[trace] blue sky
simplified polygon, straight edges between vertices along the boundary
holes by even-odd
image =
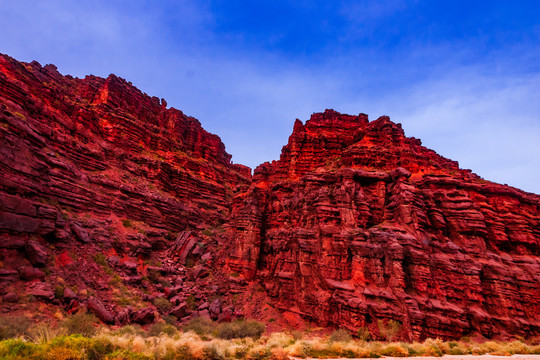
[[[124,1],[36,1],[0,1],[0,51],[23,61],[36,60],[43,64],[54,63],[62,73],[82,77],[88,74],[103,76],[113,73],[125,78],[148,94],[165,98],[169,104],[200,120],[205,128],[221,137],[235,162],[254,167],[262,162],[277,159],[292,130],[295,117],[305,121],[313,113],[329,108],[348,113],[367,113],[371,119],[388,114],[393,121],[402,123],[407,135],[420,138],[426,146],[474,171],[484,178],[540,194],[540,33],[540,5],[535,1],[396,1],[238,1],[234,0]]]

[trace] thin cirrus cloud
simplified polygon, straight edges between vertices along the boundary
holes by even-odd
[[[87,74],[103,76],[114,73],[127,79],[148,94],[165,98],[170,105],[198,118],[206,129],[219,135],[236,162],[252,166],[277,158],[290,133],[295,117],[306,121],[312,113],[329,108],[348,113],[367,112],[372,119],[384,114],[403,124],[406,135],[421,138],[425,145],[471,169],[487,179],[539,193],[540,125],[540,24],[533,0],[508,5],[503,1],[454,2],[408,1],[393,0],[385,3],[372,0],[327,2],[319,1],[291,1],[190,0],[154,2],[78,1],[61,0],[42,2],[22,0],[0,4],[0,23],[4,34],[0,39],[0,51],[21,60],[56,64],[61,72],[81,77]]]

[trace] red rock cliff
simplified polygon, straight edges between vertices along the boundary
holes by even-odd
[[[219,137],[205,131],[197,120],[166,106],[165,100],[149,97],[118,76],[76,78],[60,75],[54,66],[22,63],[0,54],[0,312],[25,312],[51,319],[57,308],[72,312],[84,305],[106,323],[152,322],[155,316],[171,315],[182,321],[198,315],[227,321],[236,316],[261,316],[261,308],[283,313],[283,319],[301,319],[329,327],[368,328],[375,337],[380,336],[378,323],[396,319],[401,325],[400,338],[415,339],[429,337],[458,338],[466,334],[531,336],[540,334],[540,196],[488,182],[422,146],[418,139],[407,138],[400,126],[383,117],[370,122],[366,115],[350,116],[330,110],[314,115],[304,124],[298,120],[279,160],[258,166],[252,180],[249,168],[232,164]]]
[[[152,301],[162,296],[172,298],[171,305],[179,305],[191,294],[197,295],[197,302],[204,303],[211,293],[214,298],[217,292],[204,281],[196,282],[197,277],[208,276],[212,261],[212,250],[218,246],[219,228],[227,217],[235,187],[251,183],[250,168],[232,164],[219,137],[205,131],[197,120],[166,106],[165,101],[146,95],[124,80],[112,75],[105,79],[93,76],[80,79],[61,75],[54,66],[20,62],[0,54],[0,295],[16,301],[2,303],[3,311],[31,310],[34,297],[53,306],[61,306],[70,311],[82,304],[90,308],[105,322],[132,321],[131,306],[155,308]],[[203,263],[194,276],[184,265],[192,260]],[[194,308],[175,312],[179,318],[189,314]]]
[[[383,117],[369,123],[366,115],[350,116],[329,110],[313,115],[305,125],[297,120],[293,132],[278,161],[263,164],[255,170],[253,187],[248,191],[236,196],[230,230],[232,240],[228,267],[250,279],[259,279],[278,308],[291,310],[322,325],[345,327],[355,332],[361,327],[368,328],[376,337],[379,333],[378,321],[398,320],[402,325],[401,337],[411,339],[430,337],[457,338],[475,331],[489,337],[506,333],[528,335],[540,333],[540,231],[539,196],[486,181],[422,146],[419,140],[405,137],[402,127]]]

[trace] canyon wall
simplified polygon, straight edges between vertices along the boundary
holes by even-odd
[[[205,131],[197,120],[142,92],[128,82],[111,74],[107,79],[91,76],[81,79],[61,75],[54,66],[20,62],[0,54],[0,312],[26,314],[50,319],[58,308],[71,313],[85,306],[106,323],[152,322],[157,316],[173,316],[181,323],[196,315],[222,320],[245,316],[270,321],[261,309],[329,328],[368,329],[376,339],[384,336],[379,331],[392,320],[400,323],[399,337],[408,340],[430,337],[455,338],[476,333],[487,337],[540,335],[540,197],[508,186],[491,183],[421,145],[420,140],[406,137],[400,125],[385,116],[370,122],[366,114],[346,115],[330,110],[313,115],[305,124],[298,120],[279,160],[260,165],[253,173],[245,166],[232,164],[219,137]],[[292,326],[280,318],[276,326]]]
[[[405,137],[402,127],[383,117],[369,123],[366,115],[350,116],[329,110],[314,115],[304,125],[298,120],[279,161],[263,164],[256,169],[251,189],[235,198],[231,236],[229,267],[247,278],[261,281],[269,295],[280,309],[290,309],[325,326],[340,326],[355,332],[360,328],[368,328],[372,334],[379,334],[379,322],[400,321],[404,338],[413,339],[429,337],[457,338],[476,331],[487,337],[506,333],[526,335],[537,334],[540,328],[540,277],[539,256],[540,234],[539,197],[513,188],[488,182],[422,146],[419,140]]]

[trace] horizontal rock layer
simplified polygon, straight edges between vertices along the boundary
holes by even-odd
[[[182,322],[196,315],[225,321],[241,315],[269,319],[262,311],[269,308],[284,314],[277,324],[298,324],[298,318],[329,327],[344,327],[354,332],[366,327],[374,337],[383,337],[381,330],[390,319],[401,323],[400,338],[417,339],[428,337],[457,338],[467,334],[532,336],[540,334],[540,197],[507,186],[491,183],[422,146],[420,140],[406,137],[400,125],[385,117],[370,122],[367,115],[349,116],[330,110],[313,115],[305,124],[298,120],[279,160],[259,165],[252,178],[250,168],[232,164],[220,138],[203,130],[199,122],[115,76],[76,78],[61,75],[53,65],[28,64],[0,55],[0,291],[2,312],[30,311],[35,302],[74,313],[83,305],[106,323],[151,323],[158,316],[171,316]]]
[[[345,327],[355,332],[361,327],[368,328],[375,336],[379,335],[379,321],[398,320],[402,326],[401,336],[410,339],[430,337],[455,338],[476,332],[489,337],[506,333],[529,336],[540,332],[540,233],[539,196],[485,181],[469,171],[421,146],[420,141],[405,137],[400,125],[392,123],[386,116],[369,123],[366,115],[350,116],[328,110],[321,114],[314,114],[305,125],[298,121],[279,161],[264,164],[256,169],[252,189],[235,197],[232,217],[229,268],[249,278],[261,280],[270,297],[283,309],[295,309],[304,316],[327,326]]]

